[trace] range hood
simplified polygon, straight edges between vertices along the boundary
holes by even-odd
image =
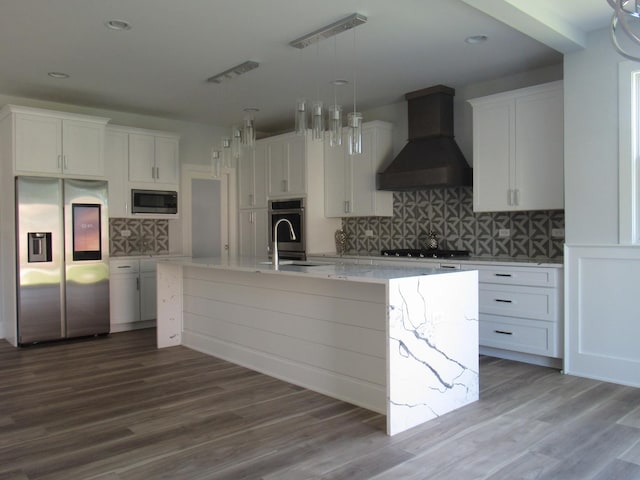
[[[449,186],[472,186],[472,171],[455,141],[453,134],[453,103],[454,89],[443,85],[432,87],[409,93],[405,95],[408,105],[408,122],[409,138],[407,144],[387,168],[382,172],[377,174],[377,190],[407,191]]]

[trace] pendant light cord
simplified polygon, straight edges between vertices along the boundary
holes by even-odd
[[[355,114],[356,111],[356,57],[356,32],[354,28],[353,30],[353,93],[353,102],[354,106],[353,110]]]

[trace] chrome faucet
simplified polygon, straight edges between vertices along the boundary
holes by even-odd
[[[289,225],[290,235],[292,240],[296,240],[296,236],[293,227],[292,223],[286,218],[282,218],[277,221],[274,226],[273,237],[274,241],[273,258],[273,265],[277,271],[279,265],[278,242],[278,237],[277,235],[279,223],[285,222]]]

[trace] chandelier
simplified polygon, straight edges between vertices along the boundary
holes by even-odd
[[[640,0],[606,0],[614,10],[611,21],[610,35],[612,42],[619,54],[628,59],[636,61],[640,61]],[[630,53],[629,48],[637,48],[637,53]]]
[[[324,104],[319,98],[319,89],[317,86],[317,98],[310,106],[305,99],[301,98],[296,101],[295,120],[295,131],[299,134],[305,134],[308,125],[307,116],[310,110],[311,118],[312,139],[319,140],[324,139],[325,121]],[[351,15],[290,42],[291,47],[302,49],[365,23],[368,19],[363,15],[355,13]],[[362,114],[356,111],[356,96],[355,65],[356,61],[355,38],[354,30],[353,69],[354,73],[353,84],[353,112],[349,113],[347,122],[348,132],[348,150],[350,155],[362,153]],[[342,80],[334,80],[334,102],[329,108],[329,134],[331,146],[342,145],[342,107],[337,103],[336,86],[344,84]],[[337,48],[334,41],[334,63],[337,53]]]

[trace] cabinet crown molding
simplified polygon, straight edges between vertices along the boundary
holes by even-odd
[[[0,111],[0,120],[10,114],[21,114],[37,115],[58,118],[64,120],[79,120],[85,122],[91,122],[106,125],[110,119],[105,117],[100,117],[88,115],[52,110],[30,107],[11,104],[6,104]]]

